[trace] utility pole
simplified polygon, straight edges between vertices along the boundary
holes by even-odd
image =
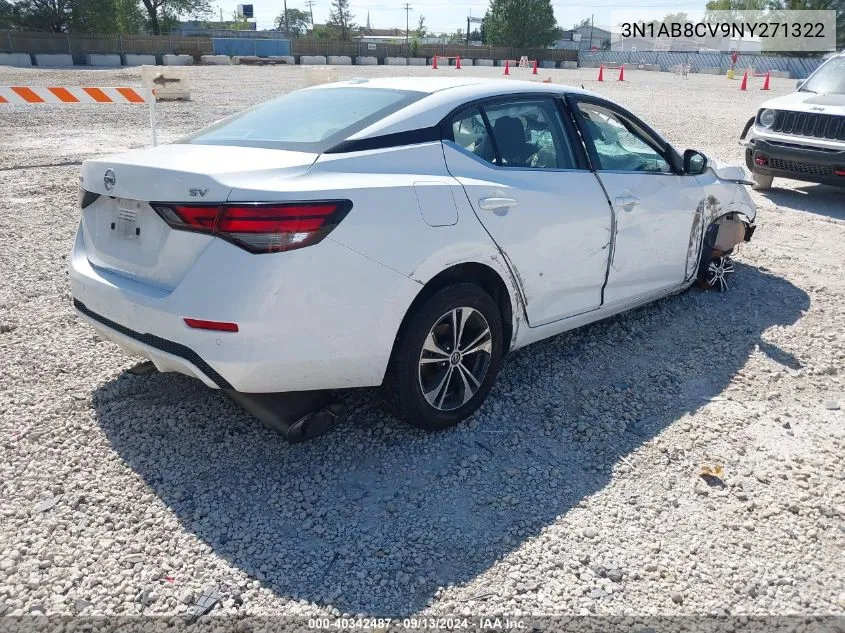
[[[408,44],[409,36],[409,13],[412,9],[410,3],[404,3],[404,8],[406,12],[406,44]]]
[[[284,14],[285,36],[285,37],[290,38],[289,29],[288,16],[286,0],[284,0],[283,6]]]
[[[590,32],[589,51],[592,51],[593,32],[594,24],[593,25],[594,20],[594,15],[595,14],[591,15],[590,25],[591,29]]]
[[[309,7],[311,17],[312,33],[313,31],[314,26],[313,9],[313,5],[316,3],[312,0],[308,0],[305,4]]]

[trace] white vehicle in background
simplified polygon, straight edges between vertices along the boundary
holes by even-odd
[[[798,89],[795,93],[766,101],[754,118],[747,123],[740,140],[746,147],[746,162],[748,169],[752,171],[756,189],[770,189],[775,176],[841,187],[845,187],[845,52],[828,58],[806,81],[798,81]]]
[[[598,95],[565,86],[504,80],[409,78],[347,81],[294,92],[217,123],[174,144],[84,161],[80,196],[83,216],[71,256],[70,274],[74,305],[83,320],[131,353],[150,359],[159,370],[182,372],[228,392],[262,418],[261,394],[382,386],[386,399],[403,419],[424,429],[445,429],[472,414],[490,391],[505,352],[678,292],[695,283],[724,288],[732,268],[726,255],[753,232],[754,209],[740,167],[721,168],[691,149],[681,154],[632,113]],[[303,439],[324,430],[326,423],[269,421],[290,439]]]

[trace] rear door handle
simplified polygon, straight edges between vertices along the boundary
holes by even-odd
[[[519,204],[517,200],[511,198],[497,197],[489,197],[487,198],[483,198],[478,201],[479,207],[484,210],[509,209],[518,206]]]
[[[630,211],[632,208],[640,203],[640,200],[634,196],[630,195],[623,195],[615,199],[616,206],[625,208],[625,210]]]

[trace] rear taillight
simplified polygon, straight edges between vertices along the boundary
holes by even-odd
[[[318,243],[339,224],[352,207],[351,202],[345,200],[290,203],[246,203],[217,205],[153,204],[154,210],[174,229],[211,233],[229,241],[253,253],[267,253],[288,251]]]

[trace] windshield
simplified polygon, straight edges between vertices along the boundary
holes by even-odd
[[[350,87],[341,87],[295,91],[223,120],[182,139],[178,143],[242,146],[321,153],[371,124],[423,97],[426,93],[385,89]]]
[[[839,56],[830,60],[822,66],[801,86],[800,90],[805,91],[814,92],[820,94],[845,94],[845,56]]]

